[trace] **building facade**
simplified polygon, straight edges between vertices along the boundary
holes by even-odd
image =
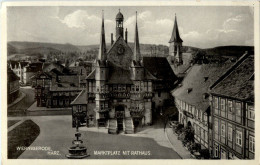
[[[73,101],[83,88],[83,87],[80,86],[80,75],[71,71],[67,68],[58,63],[54,62],[53,63],[45,64],[44,67],[44,71],[39,72],[33,77],[33,81],[35,81],[35,98],[37,102],[37,106],[42,106],[50,108],[59,108],[70,107],[70,103]]]
[[[7,90],[8,104],[12,103],[15,99],[17,99],[19,95],[19,91],[20,87],[19,80],[20,80],[18,76],[12,71],[10,67],[8,67],[7,74]]]
[[[254,56],[249,54],[245,54],[214,84],[212,86],[211,94],[212,100],[211,104],[212,108],[213,124],[213,129],[212,133],[213,137],[213,157],[223,159],[254,159],[255,145],[255,132],[254,130],[255,126],[254,89]]]
[[[194,141],[200,144],[202,149],[206,149],[210,152],[212,147],[211,142],[212,138],[211,134],[212,130],[212,120],[210,103],[209,98],[209,88],[223,73],[231,65],[225,64],[204,64],[200,65],[196,64],[191,67],[191,68],[183,80],[179,85],[180,86],[172,91],[175,102],[175,104],[179,112],[179,123],[183,124],[185,128],[186,127],[191,127],[194,131]]]
[[[115,42],[111,34],[111,48],[107,51],[106,49],[104,23],[104,18],[102,18],[101,37],[99,51],[95,64],[95,68],[86,78],[86,90],[87,100],[84,105],[82,101],[80,106],[76,104],[78,99],[85,96],[77,97],[72,103],[73,110],[78,110],[85,106],[87,110],[87,114],[86,119],[92,124],[88,123],[86,125],[97,126],[99,127],[104,126],[108,128],[108,133],[115,133],[123,130],[126,133],[134,133],[134,128],[144,125],[151,125],[153,121],[152,116],[153,110],[156,106],[154,99],[154,83],[157,82],[156,84],[165,83],[154,74],[158,71],[153,71],[146,66],[151,64],[152,59],[146,59],[142,58],[140,50],[138,29],[137,20],[135,26],[134,49],[132,50],[129,46],[127,40],[127,28],[124,36],[124,29],[123,25],[124,17],[120,10],[116,17],[116,37]],[[168,70],[170,73],[163,75],[168,76],[174,73]],[[167,63],[166,67],[170,68],[170,67],[165,57]],[[74,116],[74,121],[76,120],[76,116]],[[166,97],[161,100],[164,101]],[[93,117],[95,121],[92,122]],[[162,68],[156,68],[159,70]]]

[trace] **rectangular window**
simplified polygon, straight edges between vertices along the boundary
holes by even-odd
[[[225,111],[225,99],[221,99],[221,111]]]
[[[195,117],[195,107],[193,105],[192,109],[192,113]]]
[[[114,85],[113,88],[114,91],[117,91],[117,85]]]
[[[208,133],[209,132],[205,131],[205,142],[209,143],[208,142]]]
[[[255,140],[253,136],[249,136],[249,151],[253,152],[254,154],[255,150]]]
[[[218,107],[218,97],[214,97],[214,105],[215,109],[218,109],[219,105]]]
[[[221,159],[226,159],[226,151],[222,149],[221,150]]]
[[[225,124],[223,122],[221,125],[221,136],[225,138]]]
[[[215,158],[218,158],[218,145],[214,144],[216,145],[215,148]]]
[[[230,99],[228,102],[228,112],[230,113],[234,112],[233,111],[232,101]]]
[[[218,120],[215,120],[214,123],[214,130],[217,135],[218,133]]]
[[[161,92],[159,90],[158,94],[158,97],[161,97]]]
[[[255,113],[253,107],[254,106],[248,106],[248,118],[252,120],[256,119],[255,118]]]
[[[236,105],[236,114],[237,116],[241,116],[241,103],[237,102]]]
[[[232,127],[228,127],[228,140],[231,141],[232,141],[232,137],[233,131]]]
[[[236,144],[240,146],[242,146],[242,132],[237,130],[236,133]]]
[[[198,109],[198,118],[200,121],[201,117],[201,113]]]

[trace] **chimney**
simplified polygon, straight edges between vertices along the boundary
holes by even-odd
[[[113,37],[113,33],[111,33],[111,44],[112,46],[114,42]]]
[[[125,42],[127,43],[128,42],[127,40],[128,34],[127,36],[128,32],[126,27],[125,36]]]

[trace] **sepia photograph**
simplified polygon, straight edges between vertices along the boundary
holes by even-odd
[[[256,146],[255,141],[255,37],[255,9],[253,5],[231,6],[220,6],[154,5],[114,5],[111,1],[110,5],[62,5],[48,6],[22,5],[6,6],[6,51],[6,62],[7,90],[5,117],[6,129],[6,147],[7,159],[145,159],[225,160],[259,160],[255,155]]]

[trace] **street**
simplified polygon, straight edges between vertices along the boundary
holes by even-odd
[[[121,133],[118,135],[112,135],[107,133],[107,129],[103,128],[93,128],[81,127],[80,131],[82,134],[81,138],[84,142],[84,144],[87,148],[90,155],[87,159],[180,159],[179,155],[173,150],[171,144],[167,139],[164,132],[164,127],[163,117],[156,117],[152,126],[138,127],[135,134],[127,134]],[[40,111],[30,112],[26,111],[34,102],[34,89],[30,88],[21,88],[21,91],[26,94],[25,98],[13,106],[8,109],[8,120],[23,120],[32,119],[40,128],[40,134],[30,146],[31,147],[49,147],[53,151],[33,150],[28,150],[23,152],[18,159],[66,159],[65,155],[68,153],[68,148],[71,146],[72,142],[75,138],[75,128],[72,128],[72,121],[71,112],[62,110],[60,111]],[[118,154],[105,154],[103,153],[111,153],[115,152]]]
[[[80,132],[82,133],[82,138],[81,138],[84,142],[84,144],[87,148],[90,155],[87,159],[181,159],[176,152],[172,150],[171,145],[167,140],[164,134],[163,127],[159,127],[156,123],[154,126],[148,126],[140,130],[135,134],[125,134],[113,135],[105,133],[104,128],[97,129],[80,128]],[[35,116],[31,117],[26,117],[33,120],[40,128],[40,134],[30,147],[42,146],[43,147],[49,147],[59,155],[54,155],[46,151],[31,151],[27,150],[18,158],[23,159],[66,159],[65,155],[68,153],[68,148],[72,145],[71,141],[75,139],[75,128],[72,128],[71,123],[71,116]],[[119,155],[97,155],[95,151],[119,151],[122,153]],[[133,155],[122,155],[123,151],[129,151],[135,154]],[[150,152],[150,155],[135,155],[139,152]],[[17,119],[20,117],[12,117],[9,119]]]

